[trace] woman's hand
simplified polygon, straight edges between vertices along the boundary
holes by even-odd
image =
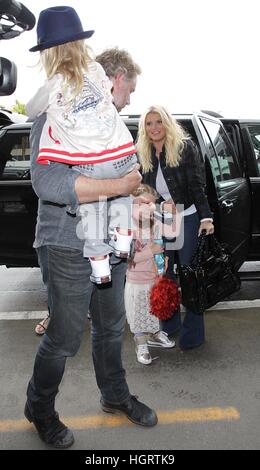
[[[206,220],[200,223],[200,225],[198,235],[200,236],[203,230],[204,231],[206,232],[206,235],[213,234],[214,232],[214,226],[212,221],[210,220]]]

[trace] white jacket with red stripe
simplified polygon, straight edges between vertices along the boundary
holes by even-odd
[[[112,102],[111,83],[100,64],[94,61],[89,64],[88,69],[84,77],[84,86],[82,92],[75,98],[70,100],[71,89],[65,89],[63,78],[59,73],[44,84],[26,106],[27,115],[31,121],[43,113],[47,112],[47,118],[41,134],[39,153],[37,163],[47,164],[52,161],[75,165],[82,164],[93,164],[118,159],[124,156],[132,154],[136,151],[131,134],[127,128]]]

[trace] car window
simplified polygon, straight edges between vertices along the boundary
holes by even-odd
[[[200,132],[207,150],[207,152],[205,156],[205,170],[208,166],[208,162],[210,166],[210,172],[213,178],[214,184],[216,188],[217,192],[218,190],[218,184],[220,172],[218,161],[214,149],[207,133],[204,126],[200,126]]]
[[[138,130],[138,125],[126,123],[127,126],[129,131],[130,131],[134,142],[136,142],[137,138]]]
[[[0,180],[12,180],[29,179],[30,175],[30,156],[29,133],[22,133],[8,132],[1,136],[0,143]]]
[[[248,131],[250,135],[251,139],[251,142],[253,146],[255,158],[256,160],[258,172],[258,176],[260,176],[260,126],[254,125],[252,126],[248,126]]]
[[[214,179],[217,186],[221,186],[230,180],[238,178],[242,176],[241,171],[237,162],[234,150],[222,127],[218,123],[211,121],[202,119],[202,123],[208,135],[214,150],[214,155],[211,156],[210,162]]]

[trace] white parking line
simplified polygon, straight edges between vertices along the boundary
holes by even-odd
[[[253,299],[255,300],[250,300],[230,301],[220,302],[214,306],[207,310],[209,311],[220,310],[232,310],[239,309],[256,308],[260,308],[260,299]],[[0,320],[23,320],[42,319],[47,315],[48,311],[44,310],[45,311],[32,311],[0,312]],[[181,308],[182,312],[185,309]]]
[[[45,310],[43,311],[26,311],[6,312],[0,312],[0,320],[24,320],[41,319],[45,317],[49,311]]]
[[[215,310],[238,309],[256,308],[260,308],[260,299],[255,299],[253,300],[246,300],[230,301],[226,301],[220,302],[214,306],[209,309],[209,311]]]

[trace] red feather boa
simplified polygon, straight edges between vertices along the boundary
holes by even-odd
[[[160,320],[165,320],[170,318],[176,310],[180,302],[180,294],[177,283],[175,281],[164,276],[159,276],[158,280],[155,283],[152,287],[150,291],[150,313],[155,316]]]

